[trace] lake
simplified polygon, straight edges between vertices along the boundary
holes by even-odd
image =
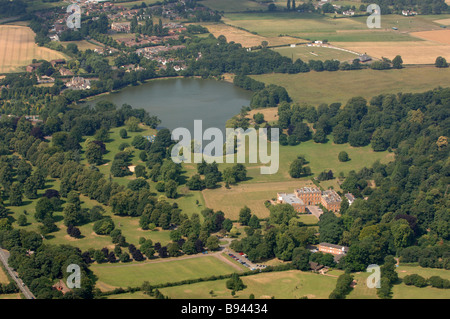
[[[172,130],[178,127],[184,127],[190,130],[193,135],[193,120],[203,120],[203,130],[210,127],[225,128],[226,121],[240,112],[242,106],[249,106],[252,92],[241,89],[227,82],[208,79],[186,78],[175,78],[169,79],[153,80],[138,86],[124,88],[118,92],[99,97],[89,102],[91,105],[100,100],[108,100],[120,107],[124,103],[128,104],[135,108],[142,108],[148,111],[151,115],[155,115],[162,121],[160,127],[168,128]]]

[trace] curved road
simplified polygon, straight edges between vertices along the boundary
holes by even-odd
[[[32,293],[28,288],[18,276],[16,272],[8,265],[9,252],[6,251],[0,248],[0,260],[3,264],[11,277],[16,283],[20,290],[22,292],[26,299],[35,299],[35,297]]]

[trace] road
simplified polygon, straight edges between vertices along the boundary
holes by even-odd
[[[0,259],[3,264],[7,270],[11,278],[14,280],[26,299],[35,299],[35,297],[25,284],[23,282],[19,277],[18,279],[18,275],[8,264],[9,252],[6,251],[0,248]]]

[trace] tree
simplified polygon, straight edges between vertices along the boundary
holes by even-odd
[[[98,221],[94,223],[93,229],[96,234],[101,235],[109,235],[111,232],[115,227],[114,223],[111,218],[105,218],[103,219]]]
[[[124,128],[122,128],[119,132],[119,134],[122,139],[126,139],[128,137],[127,130]]]
[[[67,226],[72,225],[72,226],[76,225],[80,225],[83,221],[83,214],[82,214],[80,209],[76,204],[72,203],[67,203],[63,210],[64,218],[64,224]]]
[[[440,56],[436,58],[435,65],[438,68],[445,68],[449,66],[445,58]]]
[[[139,124],[140,123],[139,119],[133,116],[132,116],[126,120],[125,123],[127,125],[128,131],[132,132],[136,132],[140,131]]]
[[[18,225],[21,226],[26,226],[27,224],[27,217],[23,214],[19,216],[17,220]]]
[[[258,229],[261,228],[260,222],[257,216],[256,215],[252,215],[248,224],[248,226],[254,229]]]
[[[11,207],[12,206],[22,206],[23,196],[22,184],[21,186],[18,182],[14,182],[11,187],[10,190],[9,199]]]
[[[217,236],[209,236],[206,242],[206,246],[209,250],[213,251],[218,249],[219,247],[219,240]]]
[[[46,197],[42,197],[37,201],[35,209],[35,216],[36,220],[41,221],[43,221],[46,217],[50,217],[51,218],[53,214],[53,206],[50,200]]]
[[[350,160],[347,152],[343,151],[341,151],[338,156],[339,161],[341,162],[345,162]]]
[[[403,67],[403,61],[400,55],[398,55],[392,60],[393,66],[393,68],[398,69],[404,68]]]
[[[164,188],[165,193],[168,198],[176,198],[178,194],[177,191],[178,184],[174,180],[170,180],[166,182]]]
[[[308,250],[302,247],[298,247],[293,250],[292,255],[292,263],[295,268],[299,270],[305,271],[309,270],[310,266],[309,265],[309,258],[311,254],[312,253]]]
[[[205,187],[205,181],[200,178],[202,177],[198,174],[194,174],[187,182],[186,184],[190,190],[203,190]]]
[[[237,291],[245,289],[246,287],[243,282],[242,280],[237,273],[233,273],[230,279],[226,281],[226,285],[227,289],[229,289],[233,291]]]
[[[297,159],[292,162],[289,169],[289,173],[291,177],[296,178],[300,178],[300,177],[308,175],[310,172],[310,171],[309,167],[305,166],[304,168],[305,160],[303,157],[298,157]]]
[[[88,143],[85,154],[87,160],[89,164],[94,165],[101,165],[103,162],[103,154],[105,153],[106,149],[103,148],[100,143],[96,143],[96,141],[92,141]]]
[[[245,206],[240,210],[239,214],[239,217],[238,222],[245,226],[247,226],[248,225],[251,218],[251,210],[246,206]]]

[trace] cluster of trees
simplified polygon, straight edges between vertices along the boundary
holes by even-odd
[[[248,227],[245,227],[246,237],[232,242],[230,247],[236,251],[246,253],[250,261],[256,262],[275,257],[285,261],[289,261],[293,260],[293,253],[296,248],[303,248],[310,244],[317,242],[317,238],[315,238],[313,230],[306,227],[298,221],[294,220],[296,213],[292,206],[287,204],[280,204],[275,206],[270,206],[270,216],[264,229],[261,229],[260,223],[254,217],[248,218],[248,210],[244,207],[240,213],[240,221],[245,222],[248,220]],[[308,254],[307,262],[310,260]],[[307,266],[309,270],[309,263]]]
[[[285,88],[277,85],[272,84],[260,90],[255,92],[252,97],[250,103],[251,108],[274,107],[276,107],[279,103],[284,102],[291,102],[291,99],[288,94]]]
[[[303,156],[298,156],[291,164],[289,168],[289,172],[290,176],[294,178],[298,178],[310,175],[311,174],[311,170],[309,166],[304,166],[308,163],[306,160]]]
[[[417,274],[412,274],[404,277],[402,280],[405,285],[413,285],[420,288],[425,287],[429,285],[435,288],[446,289],[450,289],[450,282],[448,279],[444,279],[439,276],[433,276],[427,279]]]
[[[415,0],[417,1],[405,0],[396,1],[390,0],[380,0],[376,2],[381,8],[381,12],[384,14],[389,14],[393,12],[399,13],[403,10],[409,10],[414,9],[418,10],[422,14],[439,14],[444,13],[448,10],[448,6],[444,0]],[[371,3],[370,0],[363,0],[362,3]]]
[[[347,295],[351,292],[352,288],[351,286],[353,282],[353,277],[351,274],[345,273],[338,277],[335,289],[330,293],[329,298],[330,299],[345,299],[346,295]]]
[[[0,246],[10,251],[10,256],[8,261],[9,265],[17,271],[20,277],[38,299],[92,299],[94,295],[93,291],[94,287],[94,281],[93,276],[83,259],[81,251],[75,247],[67,245],[43,245],[41,236],[34,232],[13,229],[8,231],[0,231]],[[74,264],[80,266],[81,274],[81,288],[72,290],[64,295],[59,291],[52,287],[55,280],[60,279],[66,280],[71,273],[67,273],[67,265]],[[35,252],[30,255],[29,251]]]
[[[21,0],[14,1],[4,0],[0,0],[0,17],[12,17],[20,15],[25,14],[28,5],[25,1]]]
[[[449,256],[449,246],[446,242],[442,245],[436,245],[436,242],[430,242],[435,245],[426,246],[424,243],[428,238],[426,237],[419,241],[422,245],[420,246],[412,246],[404,248],[400,253],[400,257],[402,262],[407,263],[418,263],[422,267],[439,268],[450,269]],[[449,226],[444,221],[441,225],[437,224],[438,223],[434,224],[434,227],[441,227],[444,229]]]

